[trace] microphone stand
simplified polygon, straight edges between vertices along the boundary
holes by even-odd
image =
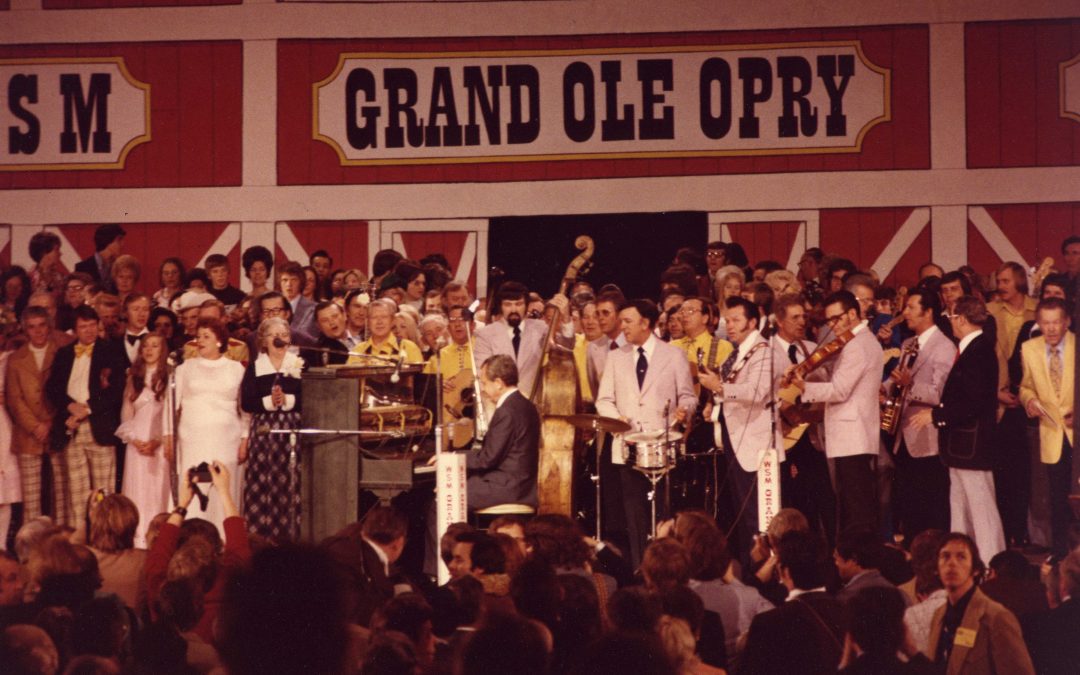
[[[171,494],[174,504],[178,504],[178,484],[180,473],[180,436],[178,430],[178,409],[179,403],[177,394],[176,377],[176,369],[179,364],[173,365],[175,360],[171,353],[166,363],[168,370],[168,380],[167,385],[170,393],[168,411],[169,427],[172,431],[173,443],[173,460],[171,468],[170,485]],[[182,355],[182,348],[175,351]]]

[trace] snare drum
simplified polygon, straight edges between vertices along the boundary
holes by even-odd
[[[640,432],[633,434],[629,434],[624,437],[624,441],[633,448],[630,464],[641,471],[652,472],[666,471],[674,467],[679,455],[682,444],[682,435],[677,432],[670,432],[666,435],[662,432]]]

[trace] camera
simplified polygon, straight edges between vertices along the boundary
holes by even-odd
[[[211,468],[207,462],[202,462],[197,466],[189,469],[189,480],[193,483],[211,483],[212,479]]]

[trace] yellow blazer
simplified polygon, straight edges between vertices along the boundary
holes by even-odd
[[[1023,376],[1019,393],[1022,404],[1026,406],[1029,400],[1037,399],[1048,412],[1050,417],[1040,418],[1040,451],[1042,463],[1053,464],[1059,460],[1063,443],[1062,438],[1063,429],[1071,445],[1073,441],[1073,428],[1064,424],[1064,415],[1073,409],[1074,372],[1076,349],[1076,337],[1071,333],[1066,333],[1064,347],[1064,369],[1060,393],[1055,391],[1051,384],[1046,353],[1046,341],[1042,336],[1026,341],[1022,346]]]
[[[42,369],[38,370],[37,365],[28,345],[24,345],[14,352],[9,359],[7,368],[5,394],[7,407],[12,419],[12,449],[15,454],[40,455],[45,451],[45,446],[33,436],[33,430],[42,422],[51,423],[53,412],[44,390],[58,346],[51,339],[47,344]]]

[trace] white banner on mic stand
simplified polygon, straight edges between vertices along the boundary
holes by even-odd
[[[776,448],[770,448],[764,451],[757,473],[758,513],[758,532],[765,532],[776,513],[781,507],[780,482],[780,465],[778,461],[778,454]]]
[[[440,541],[451,523],[467,522],[467,480],[466,457],[463,453],[442,452],[437,455],[436,464],[436,489],[437,541]],[[449,581],[449,570],[440,558],[438,565],[438,582],[441,586]]]

